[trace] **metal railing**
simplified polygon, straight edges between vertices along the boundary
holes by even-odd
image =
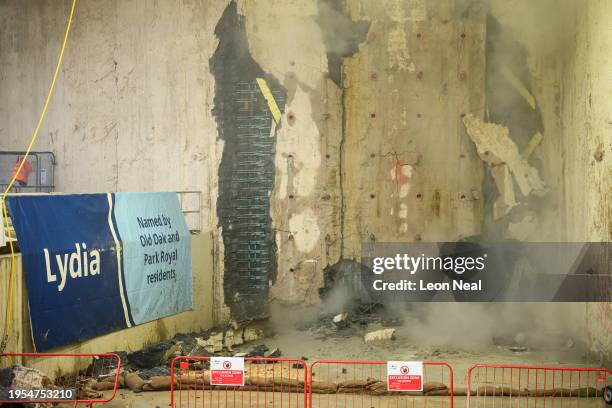
[[[49,193],[55,191],[54,178],[55,155],[51,152],[30,152],[29,156],[27,160],[32,167],[32,172],[29,178],[28,184],[24,186],[14,185],[11,192],[16,193]],[[0,189],[5,190],[8,186],[12,177],[11,174],[18,158],[24,156],[26,152],[16,151],[0,151]]]
[[[355,407],[398,408],[413,408],[416,404],[428,407],[444,407],[453,408],[454,399],[453,370],[451,365],[445,362],[423,362],[423,391],[392,391],[388,389],[387,378],[387,361],[358,361],[322,360],[313,362],[310,368],[310,408],[351,408]]]
[[[554,406],[556,399],[559,404],[563,404],[563,399],[569,397],[575,398],[571,406],[581,406],[581,400],[600,400],[612,371],[605,368],[563,367],[492,364],[476,364],[468,369],[467,407],[492,406],[525,407]]]
[[[174,358],[171,365],[170,391],[171,395],[171,408],[188,408],[192,407],[213,408],[241,408],[260,407],[308,408],[307,366],[303,360],[288,358],[267,358],[249,357],[245,358],[244,377],[244,386],[224,386],[211,384],[210,357],[179,356]]]

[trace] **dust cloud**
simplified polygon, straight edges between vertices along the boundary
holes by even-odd
[[[574,347],[585,329],[584,322],[579,319],[580,313],[584,308],[584,304],[572,303],[424,303],[411,305],[408,309],[403,311],[403,325],[397,329],[398,336],[405,337],[414,343],[476,351],[499,345],[508,347],[515,346],[530,349],[540,349],[557,350]]]

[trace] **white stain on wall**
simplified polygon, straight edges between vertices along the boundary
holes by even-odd
[[[295,244],[298,250],[301,252],[307,253],[313,250],[316,246],[321,234],[320,230],[317,223],[317,216],[311,208],[308,208],[303,211],[292,215],[289,221],[289,227],[295,238]]]

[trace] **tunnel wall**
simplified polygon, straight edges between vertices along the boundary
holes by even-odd
[[[253,0],[237,1],[237,13],[243,17],[249,57],[287,93],[280,125],[275,130],[275,149],[269,152],[274,168],[273,188],[269,194],[270,232],[276,244],[276,272],[270,275],[270,299],[293,303],[318,304],[324,268],[343,259],[359,258],[361,242],[371,240],[431,241],[460,239],[481,232],[483,212],[483,166],[460,121],[463,113],[485,118],[486,18],[488,11],[509,27],[529,53],[530,87],[542,109],[544,138],[533,157],[541,162],[541,173],[552,192],[529,240],[611,240],[609,111],[609,48],[612,41],[606,21],[612,11],[606,0],[590,0],[580,9],[565,1],[564,29],[552,32],[561,39],[557,48],[535,41],[528,27],[537,27],[536,20],[512,18],[512,11],[524,15],[530,1],[469,2],[465,0],[387,0],[383,1],[347,0],[338,9],[318,0],[270,0],[265,8]],[[201,219],[203,232],[211,234],[214,296],[214,320],[219,323],[232,319],[225,292],[226,248],[218,208],[220,166],[226,146],[214,113],[217,84],[210,62],[220,42],[214,31],[229,2],[223,0],[167,2],[114,1],[80,1],[57,87],[35,149],[55,151],[57,191],[71,192],[189,190],[202,191]],[[5,0],[0,5],[0,149],[21,150],[27,145],[49,84],[71,2]],[[597,351],[609,343],[609,306],[577,305],[589,327],[584,335]],[[327,34],[325,22],[330,15],[346,23],[345,29]]]

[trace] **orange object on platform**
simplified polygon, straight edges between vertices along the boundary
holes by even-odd
[[[29,177],[32,171],[32,167],[26,159],[20,171],[19,168],[23,159],[22,157],[18,157],[15,165],[11,173],[11,178],[15,178],[15,180],[20,181],[23,185],[27,185]],[[17,174],[18,170],[20,174]]]

